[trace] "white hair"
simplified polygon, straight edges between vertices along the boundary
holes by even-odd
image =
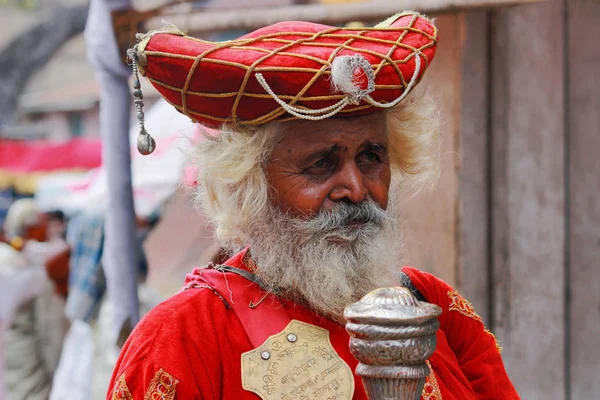
[[[22,237],[25,235],[27,228],[34,226],[40,222],[41,214],[37,205],[33,199],[19,199],[12,204],[9,209],[4,224],[4,232],[7,239],[11,240],[17,237]]]
[[[269,206],[268,183],[265,171],[265,166],[280,137],[279,125],[286,122],[272,122],[258,128],[238,127],[224,127],[218,135],[205,134],[205,139],[197,147],[195,162],[199,171],[198,188],[195,194],[196,201],[204,210],[216,229],[216,237],[225,247],[234,248],[246,244],[250,238],[244,236],[242,226],[248,221],[265,214]],[[389,110],[377,112],[384,112],[389,143],[389,153],[393,181],[402,187],[403,192],[415,192],[427,186],[439,176],[439,124],[437,107],[434,101],[424,93],[414,93],[399,105]]]
[[[396,205],[391,201],[386,211],[373,201],[368,199],[362,203],[352,204],[341,202],[307,220],[294,217],[282,212],[273,203],[265,214],[246,222],[242,229],[249,236],[250,258],[257,266],[255,273],[264,288],[295,303],[307,305],[318,314],[326,316],[343,323],[343,309],[376,288],[399,284],[396,267],[403,262],[404,244],[401,234],[401,224]],[[362,221],[361,225],[353,227],[347,225],[353,221]]]

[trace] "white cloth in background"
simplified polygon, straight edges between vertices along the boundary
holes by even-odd
[[[53,376],[57,366],[67,325],[63,314],[64,308],[64,300],[54,293],[54,288],[51,282],[46,279],[41,293],[33,299],[21,305],[17,310],[10,326],[4,333],[5,359],[5,381],[10,400],[46,400],[50,393]]]
[[[8,400],[5,384],[4,371],[3,373],[4,367],[4,356],[2,346],[4,342],[4,333],[3,333],[5,328],[2,320],[0,318],[0,400]]]
[[[40,268],[36,269],[28,269],[26,259],[17,251],[9,245],[4,243],[0,243],[0,399],[8,399],[6,384],[6,379],[4,371],[6,358],[5,351],[5,331],[9,328],[12,323],[14,314],[19,305],[30,300],[41,292],[43,286],[42,282],[43,272]]]
[[[34,240],[28,240],[21,252],[27,261],[28,265],[33,266],[44,266],[48,260],[57,255],[68,248],[68,245],[65,240],[59,238],[43,242],[39,242]]]
[[[114,328],[117,333],[123,331],[127,334],[139,320],[139,305],[137,294],[138,258],[136,254],[137,244],[133,195],[131,179],[131,159],[129,143],[129,123],[132,100],[127,79],[131,73],[130,69],[124,64],[117,45],[110,15],[111,10],[123,9],[132,5],[130,0],[91,0],[86,28],[84,33],[88,48],[88,58],[95,68],[97,78],[101,86],[100,107],[100,130],[103,143],[102,159],[106,169],[109,190],[108,194],[105,221],[105,238],[102,263],[105,274],[108,293],[114,307]]]
[[[73,322],[65,339],[59,365],[55,374],[53,384],[53,388],[49,398],[52,400],[88,400],[93,398],[92,388],[93,374],[94,344],[92,327],[85,322],[78,320]]]
[[[43,283],[45,278],[47,281],[45,270],[40,266],[33,268],[28,268],[27,258],[9,245],[0,242],[0,320],[4,321],[4,327],[9,326],[12,321],[14,313],[19,305],[37,296],[43,289]]]
[[[39,265],[29,266],[24,256],[6,244],[0,244],[0,312],[2,344],[0,356],[4,369],[0,385],[5,392],[5,398],[12,400],[46,400],[50,392],[53,374],[57,365],[67,324],[64,314],[64,300],[54,293],[54,286],[46,274],[44,267]]]
[[[130,0],[103,0],[109,10],[117,10],[126,9],[132,7],[132,1]]]
[[[112,373],[119,355],[120,350],[116,343],[115,333],[113,327],[114,313],[113,302],[106,301],[106,297],[100,308],[99,316],[91,324],[78,320],[73,323],[64,343],[59,365],[54,378],[50,400],[101,400],[105,399]],[[140,284],[138,290],[140,301],[140,314],[144,315],[153,307],[163,300],[157,293],[144,284]]]
[[[111,11],[130,8],[133,3],[129,0],[91,0],[84,34],[88,51],[88,58],[96,70],[103,70],[115,77],[126,79],[131,75],[131,68],[124,64],[118,49],[110,15]],[[126,111],[128,118],[130,112]],[[128,129],[124,135],[127,136]]]

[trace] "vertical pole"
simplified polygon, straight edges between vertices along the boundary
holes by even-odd
[[[114,337],[119,344],[124,341],[139,319],[139,304],[137,296],[137,276],[138,264],[136,231],[131,172],[131,161],[129,137],[129,125],[131,101],[128,84],[130,70],[121,60],[112,25],[110,14],[112,10],[131,7],[130,0],[92,0],[85,33],[90,61],[94,65],[101,89],[100,106],[100,127],[103,144],[103,162],[107,175],[107,199],[105,207],[105,238],[103,260],[103,267],[105,272],[109,299],[113,303],[115,323]]]

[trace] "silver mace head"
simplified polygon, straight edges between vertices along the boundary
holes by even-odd
[[[347,307],[344,311],[344,316],[347,321],[346,328],[350,335],[350,349],[353,355],[359,362],[355,373],[361,377],[370,400],[416,400],[420,399],[426,378],[431,371],[425,362],[434,352],[436,345],[436,333],[439,327],[438,317],[442,311],[439,306],[418,301],[410,291],[403,287],[379,288],[367,294],[359,301]]]

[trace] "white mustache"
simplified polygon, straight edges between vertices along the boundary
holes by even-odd
[[[292,223],[291,229],[301,232],[308,241],[317,238],[324,240],[335,240],[352,241],[361,238],[366,238],[380,231],[386,222],[390,218],[389,214],[370,199],[358,204],[340,203],[331,209],[321,212],[314,217],[308,220],[302,220],[298,219],[290,222]],[[352,227],[351,224],[360,223],[359,226]]]

